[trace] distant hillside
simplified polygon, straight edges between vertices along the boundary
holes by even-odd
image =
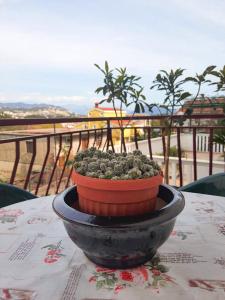
[[[21,102],[16,102],[12,103],[0,103],[0,118],[47,118],[66,117],[70,117],[74,114],[72,114],[66,109],[59,106],[52,105],[46,104],[29,104]]]
[[[14,102],[10,103],[0,103],[0,109],[18,110],[31,110],[48,109],[58,109],[63,111],[67,111],[66,109],[59,106],[44,104],[43,103],[39,104],[29,104],[21,102]]]
[[[168,113],[168,112],[165,108],[161,107],[157,108],[158,107],[153,107],[152,111],[151,112],[147,112],[148,115],[167,115]]]
[[[168,113],[168,112],[165,108],[161,107],[157,108],[158,107],[153,107],[151,111],[150,110],[149,112],[147,108],[144,114],[151,116],[160,115],[167,115]],[[127,112],[130,114],[131,114],[134,112],[130,110],[130,111]],[[138,113],[134,114],[137,116],[138,116]]]

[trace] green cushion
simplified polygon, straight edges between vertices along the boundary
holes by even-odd
[[[206,177],[205,177],[187,185],[180,187],[179,190],[182,191],[197,193],[212,195],[221,196],[225,197],[225,173],[219,173]]]
[[[19,188],[13,185],[0,183],[0,208],[6,206],[30,199],[36,198],[38,197],[29,192],[25,190]]]

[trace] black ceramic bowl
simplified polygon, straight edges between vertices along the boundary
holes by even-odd
[[[137,266],[147,261],[153,257],[158,249],[167,239],[173,229],[177,215],[183,210],[185,201],[183,195],[178,191],[167,185],[160,185],[158,197],[164,201],[163,206],[153,212],[138,216],[122,217],[106,217],[91,215],[79,211],[78,204],[78,197],[76,187],[72,187],[67,189],[63,192],[55,197],[53,204],[54,211],[63,219],[64,225],[69,236],[76,245],[81,248],[89,259],[99,265],[110,268],[128,268]]]

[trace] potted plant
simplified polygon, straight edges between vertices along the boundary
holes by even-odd
[[[79,152],[74,159],[74,166],[75,172],[71,175],[76,184],[79,197],[79,206],[82,211],[91,214],[105,216],[114,216],[137,215],[143,214],[151,211],[155,209],[156,202],[159,186],[162,182],[162,177],[160,168],[156,162],[149,159],[138,150],[133,151],[133,153],[115,153],[110,150],[105,152],[92,148]]]
[[[81,209],[86,212],[97,215],[113,216],[132,215],[136,215],[145,213],[154,209],[159,186],[162,182],[162,178],[159,166],[153,161],[151,161],[139,151],[135,151],[131,154],[123,153],[117,154],[110,150],[105,152],[92,148],[77,154],[74,160],[74,165],[75,171],[72,177],[77,185],[79,197],[79,204]],[[144,112],[146,108],[152,110],[152,105],[147,103],[143,92],[143,88],[139,83],[140,77],[128,74],[126,68],[118,68],[114,70],[110,70],[107,60],[103,68],[96,64],[94,65],[102,72],[104,85],[96,89],[97,94],[102,93],[103,97],[99,104],[106,102],[112,105],[117,119],[122,138],[122,133],[128,126],[135,113]],[[122,112],[124,107],[128,108],[133,108],[133,112],[125,125],[123,121]],[[121,144],[121,153],[122,151],[122,142]],[[112,143],[111,148],[114,149]]]

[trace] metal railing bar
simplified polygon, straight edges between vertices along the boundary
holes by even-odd
[[[162,140],[163,152],[164,160],[165,162],[166,152],[166,148],[165,133],[165,126],[164,129],[163,127],[161,131],[162,135]]]
[[[107,149],[107,145],[108,139],[106,137],[105,143],[104,143],[102,151],[105,151],[103,150]]]
[[[70,146],[65,160],[63,168],[61,173],[60,178],[57,185],[56,194],[58,193],[60,186],[65,170],[67,163],[69,159],[70,154],[72,149],[73,137],[71,133],[70,138]]]
[[[127,152],[125,143],[124,132],[124,128],[121,128],[121,146],[122,144],[121,151],[122,153],[122,148],[123,147],[125,154]]]
[[[116,120],[129,120],[130,116],[120,118],[116,117],[101,117],[91,118],[87,117],[65,118],[57,118],[45,119],[41,118],[29,119],[0,119],[0,126],[9,126],[30,125],[50,124],[55,123],[55,124],[64,123],[78,123],[99,121]],[[224,118],[224,114],[194,114],[190,116],[185,116],[185,120],[186,119],[222,119]],[[168,119],[168,116],[157,115],[151,116],[146,116],[133,116],[132,119],[137,120],[159,120]],[[183,115],[175,115],[171,117],[173,118],[171,119],[183,119],[184,117]]]
[[[177,128],[177,140],[178,152],[179,168],[180,182],[180,186],[184,185],[183,184],[183,180],[182,165],[182,153],[181,148],[180,133],[180,128]]]
[[[87,143],[86,147],[88,148],[89,146],[89,144],[90,140],[89,142],[90,136],[89,131],[87,131]]]
[[[152,151],[151,138],[151,129],[149,126],[147,129],[148,142],[149,154],[151,161],[153,159],[152,155]]]
[[[138,147],[137,134],[137,128],[134,128],[134,136],[135,146],[138,151]]]
[[[15,156],[15,160],[11,176],[10,180],[10,184],[13,184],[15,179],[16,173],[17,170],[20,157],[20,143],[21,142],[17,141],[15,143],[15,151],[16,155]]]
[[[36,195],[37,195],[41,182],[45,169],[49,155],[50,151],[50,138],[48,135],[47,140],[47,146],[46,153],[43,164],[40,174],[38,182],[36,187],[35,194]]]
[[[194,179],[196,182],[197,178],[197,157],[196,152],[197,154],[196,147],[196,128],[193,128],[193,159],[194,175]]]
[[[51,137],[58,136],[62,135],[62,136],[70,134],[77,134],[85,132],[93,132],[93,129],[88,129],[90,130],[72,131],[60,133],[56,133],[39,135],[35,135],[35,139],[46,138],[49,136]],[[181,128],[183,129],[187,129],[191,130],[195,128],[200,130],[203,129],[208,129],[206,130],[215,129],[225,129],[225,126],[194,126],[188,127],[190,126],[185,126]],[[7,139],[2,139],[0,140],[0,144],[2,144],[19,141],[25,141],[33,138],[33,136],[26,136],[24,137],[13,138]],[[152,126],[151,129],[160,129],[161,131],[167,127],[161,126]],[[129,127],[129,129],[136,129],[134,128],[140,129],[144,129],[149,127],[143,126],[144,127],[139,126],[141,127]],[[107,131],[107,129],[95,129],[98,131]],[[179,127],[171,127],[172,130],[177,130],[175,129]],[[118,127],[113,127],[113,129],[121,129]],[[1,135],[1,131],[0,133]]]
[[[98,148],[99,150],[102,144],[103,136],[103,130],[102,128],[100,138],[100,142],[98,146]]]
[[[209,141],[209,175],[212,175],[213,163],[213,128],[210,128],[209,138],[208,143]]]
[[[115,152],[114,145],[112,137],[112,128],[110,128],[110,139],[111,143],[112,151]]]
[[[2,139],[0,140],[0,144],[3,144],[11,142],[20,141],[24,141],[32,139],[34,137],[36,138],[34,139],[47,138],[48,136],[53,137],[58,136],[62,136],[70,134],[77,134],[86,132],[90,132],[94,130],[92,129],[88,129],[90,130],[73,131],[66,132],[60,133],[45,134],[41,135],[29,136],[15,138],[9,139]],[[95,130],[101,131],[101,129],[97,129]],[[0,133],[1,135],[1,131]]]
[[[72,164],[70,171],[67,181],[65,187],[66,189],[69,185],[69,182],[72,175],[73,170],[73,166]],[[82,137],[82,133],[80,133],[79,136],[79,142],[78,147],[76,151],[76,153],[78,153],[80,149],[81,145]]]
[[[45,196],[46,195],[47,197],[52,181],[55,171],[57,165],[61,150],[62,146],[62,137],[63,136],[59,135],[59,148],[58,152],[56,156],[55,163],[53,167],[53,168],[49,181],[46,192]]]
[[[24,186],[25,191],[27,189],[30,178],[30,177],[32,170],[34,162],[36,155],[36,139],[34,138],[32,139],[33,143],[33,151],[32,156],[29,167],[26,178]]]
[[[110,149],[109,148],[110,137],[111,129],[110,124],[110,120],[107,120],[107,139],[106,150]]]
[[[113,130],[110,126],[110,121],[108,121],[107,124],[107,143],[106,148],[108,151],[110,145],[111,147],[113,152],[115,152],[113,141],[112,136],[112,130]]]
[[[97,137],[97,132],[95,128],[94,133],[94,141],[92,147],[95,147],[95,145]]]

